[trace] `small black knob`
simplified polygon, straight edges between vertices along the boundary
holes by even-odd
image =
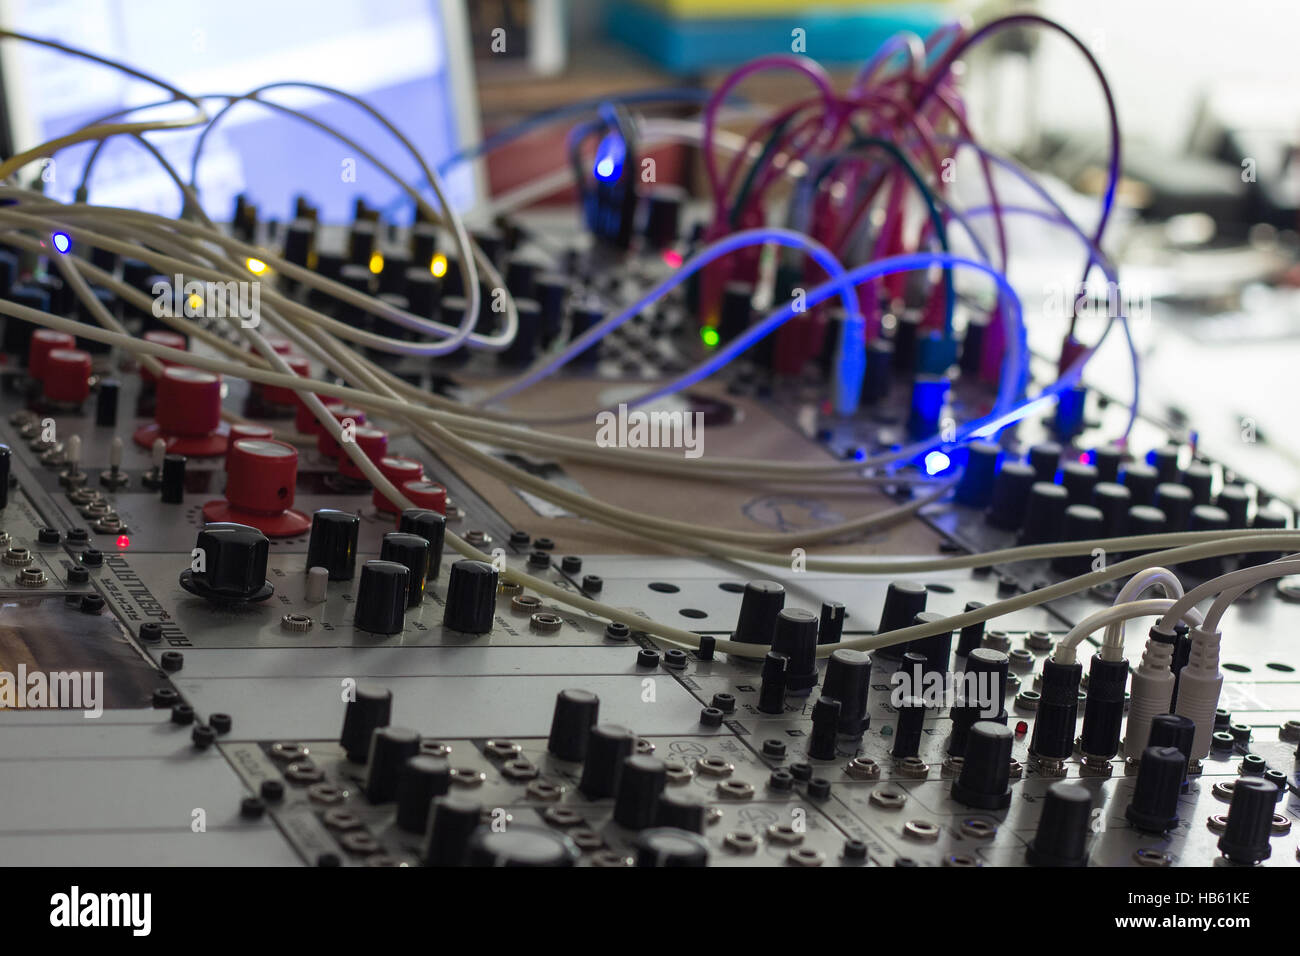
[[[1278,789],[1274,783],[1259,777],[1238,777],[1235,783],[1229,809],[1226,829],[1218,841],[1218,848],[1230,861],[1243,865],[1254,865],[1270,857],[1271,849],[1269,842]]]
[[[1155,488],[1154,505],[1165,514],[1169,532],[1182,532],[1188,529],[1193,503],[1192,492],[1186,486],[1171,482],[1165,482]]]
[[[393,561],[381,560],[370,560],[362,566],[355,602],[354,625],[359,629],[378,634],[397,634],[403,630],[410,574],[406,566]]]
[[[1118,481],[1120,465],[1123,459],[1123,453],[1118,447],[1111,445],[1094,449],[1092,454],[1093,464],[1097,471],[1099,481],[1105,483],[1114,483]]]
[[[484,634],[491,630],[494,622],[496,597],[498,586],[498,572],[491,564],[470,560],[461,560],[454,563],[450,569],[444,614],[444,626],[456,631],[473,634]]]
[[[1009,668],[1009,659],[1006,654],[989,648],[980,647],[973,650],[967,655],[962,684],[963,692],[951,710],[951,733],[946,751],[952,756],[964,756],[973,724],[981,720],[1005,721],[1005,697]]]
[[[1062,486],[1041,481],[1032,485],[1025,511],[1024,524],[1020,537],[1021,544],[1053,543],[1060,540],[1063,528],[1064,514],[1069,502],[1067,492]]]
[[[354,696],[347,704],[340,742],[349,760],[362,764],[368,760],[372,736],[376,729],[387,726],[391,720],[392,694],[388,689],[368,684],[358,684],[354,690]]]
[[[1194,504],[1199,505],[1205,505],[1210,503],[1213,478],[1213,470],[1203,462],[1193,462],[1182,474],[1181,481],[1192,493]]]
[[[1043,799],[1036,836],[1026,851],[1026,860],[1031,866],[1080,867],[1086,865],[1086,846],[1091,820],[1091,797],[1084,786],[1060,781],[1049,787]]]
[[[371,742],[363,790],[370,803],[384,803],[396,798],[399,775],[408,760],[419,753],[419,736],[415,731],[405,728],[387,726],[375,730]]]
[[[323,567],[328,569],[330,581],[351,580],[354,575],[360,524],[359,515],[332,509],[321,509],[314,512],[307,550],[306,568]]]
[[[547,828],[522,825],[516,825],[504,830],[497,830],[481,825],[469,838],[467,850],[467,865],[471,867],[510,867],[543,868],[576,866],[580,851],[570,838]]]
[[[989,510],[986,516],[987,523],[996,528],[1011,531],[1017,530],[1023,522],[1030,489],[1036,479],[1034,469],[1025,463],[1009,461],[1002,465],[995,480]]]
[[[426,840],[424,859],[426,866],[464,866],[470,838],[481,826],[482,810],[481,804],[453,794],[435,800],[432,809],[432,816]]]
[[[845,608],[843,604],[838,602],[828,601],[822,603],[821,608],[818,627],[818,645],[838,643],[841,639],[845,616]]]
[[[266,575],[269,552],[269,541],[263,533],[254,528],[234,523],[209,523],[198,533],[192,566],[181,573],[180,584],[186,590],[219,605],[261,601],[271,596],[274,590]]]
[[[446,518],[438,512],[424,509],[406,509],[401,514],[399,522],[399,531],[424,538],[428,543],[428,565],[425,577],[426,583],[437,579],[440,571],[445,535]]]
[[[767,654],[762,665],[760,686],[757,707],[759,711],[769,714],[780,714],[784,712],[784,703],[787,687],[787,677],[790,661],[787,655],[772,651]]]
[[[917,615],[925,610],[928,593],[923,584],[909,581],[899,581],[889,583],[881,612],[877,634],[909,627]],[[887,660],[898,660],[907,649],[906,644],[896,644],[876,650],[877,656]]]
[[[1054,483],[1062,451],[1061,446],[1054,442],[1045,442],[1030,448],[1027,458],[1028,464],[1034,470],[1036,482]]]
[[[1166,516],[1160,509],[1149,505],[1134,505],[1128,510],[1126,535],[1137,536],[1165,533],[1167,526]]]
[[[777,617],[785,604],[785,588],[777,581],[753,580],[745,585],[736,627],[731,639],[741,643],[760,645],[770,645],[774,637]]]
[[[1180,448],[1176,446],[1167,446],[1150,451],[1147,456],[1148,463],[1156,470],[1159,482],[1163,483],[1179,481],[1180,473],[1179,464]]]
[[[922,669],[923,675],[933,672],[942,673],[948,670],[952,649],[953,630],[946,630],[932,636],[914,639],[906,643],[904,658],[910,653],[917,654],[924,658]],[[924,611],[915,615],[910,625],[933,624],[947,616],[936,612]]]
[[[963,805],[986,810],[1004,809],[1009,806],[1011,798],[1010,779],[1010,764],[1012,748],[1012,731],[1003,724],[990,721],[978,721],[970,729],[961,770],[952,787],[952,798]]]
[[[636,866],[641,867],[706,867],[708,862],[708,844],[700,835],[680,829],[668,827],[656,827],[639,833],[634,841],[636,852]]]
[[[1152,718],[1148,740],[1148,746],[1157,747],[1176,747],[1184,756],[1184,777],[1182,785],[1183,791],[1187,789],[1186,767],[1190,760],[1195,736],[1195,722],[1190,718],[1181,715],[1169,714],[1161,714]],[[1091,694],[1091,679],[1089,691]]]
[[[812,730],[809,741],[808,753],[813,759],[824,760],[833,760],[837,757],[836,741],[842,708],[839,701],[823,695],[815,702],[812,713]]]
[[[560,759],[572,761],[582,761],[586,755],[591,729],[596,725],[599,709],[599,700],[596,694],[581,689],[567,689],[559,692],[556,699],[548,741],[548,751]]]
[[[102,379],[99,384],[96,402],[95,421],[96,426],[112,428],[116,426],[117,420],[120,391],[120,382],[114,379]]]
[[[1061,486],[1066,490],[1070,504],[1087,504],[1091,499],[1092,493],[1099,480],[1097,469],[1091,465],[1080,462],[1069,462],[1061,468]]]
[[[636,738],[632,731],[623,726],[611,724],[599,724],[591,729],[588,736],[585,759],[579,789],[587,798],[598,799],[613,796],[616,792],[624,760],[632,755],[635,748]]]
[[[161,479],[161,502],[169,504],[183,504],[187,465],[187,456],[176,454],[166,454],[163,460]]]
[[[666,186],[657,186],[648,192],[646,199],[646,216],[644,228],[644,234],[650,247],[656,249],[663,249],[675,243],[679,236],[679,223],[681,210],[686,197],[685,192],[678,187]]]
[[[407,759],[399,774],[396,795],[397,807],[396,822],[399,827],[410,832],[422,834],[426,832],[432,798],[445,795],[450,787],[450,768],[446,760],[438,757],[418,754]]]
[[[1250,496],[1246,489],[1238,485],[1225,485],[1215,500],[1215,504],[1224,511],[1228,518],[1228,526],[1236,530],[1248,527],[1248,512],[1250,501]]]
[[[818,644],[818,618],[809,611],[798,608],[783,608],[777,616],[771,650],[789,657],[789,665],[785,677],[786,692],[799,692],[806,691],[815,686],[818,678],[815,655]]]
[[[976,440],[968,444],[968,459],[965,469],[954,493],[954,497],[957,503],[970,507],[983,509],[991,503],[999,463],[1002,455],[1002,448],[995,443]]]
[[[408,568],[407,598],[406,603],[408,607],[416,607],[423,603],[429,559],[429,542],[424,538],[416,534],[401,532],[389,532],[383,536],[380,557],[382,561],[394,562]]]
[[[955,656],[966,657],[974,650],[980,646],[983,639],[985,628],[985,622],[979,622],[965,626],[960,630]],[[968,612],[986,607],[983,602],[971,601],[964,606],[964,611]]]
[[[1121,481],[1131,492],[1134,505],[1150,505],[1153,501],[1156,487],[1160,482],[1160,478],[1155,468],[1141,463],[1134,463],[1125,468],[1121,475]]]
[[[1128,488],[1119,484],[1108,482],[1100,482],[1093,487],[1091,504],[1102,513],[1102,537],[1117,537],[1126,534],[1127,514],[1132,502],[1132,494]]]
[[[839,734],[860,737],[869,722],[866,716],[867,702],[873,659],[866,653],[846,648],[838,648],[832,652],[828,659],[820,695],[839,701],[841,706]]]
[[[1137,829],[1151,833],[1163,833],[1173,828],[1178,823],[1177,804],[1185,774],[1185,760],[1178,748],[1148,746],[1142,753],[1132,799],[1125,811],[1125,816]]]
[[[1230,527],[1228,514],[1222,509],[1216,506],[1205,504],[1197,504],[1192,508],[1188,529],[1193,532],[1226,530]],[[1224,556],[1213,556],[1190,562],[1185,566],[1191,574],[1205,578],[1216,577],[1224,572]]]
[[[694,833],[704,833],[707,823],[709,805],[689,794],[667,790],[659,796],[656,817],[656,827],[670,827]]]
[[[1060,540],[1066,542],[1093,540],[1104,536],[1104,518],[1102,512],[1094,506],[1085,504],[1070,504],[1065,511]],[[1091,554],[1059,556],[1052,560],[1051,567],[1059,573],[1072,576],[1088,573],[1091,569],[1091,563],[1094,559]]]
[[[666,767],[661,759],[644,755],[637,755],[625,758],[618,782],[613,815],[616,822],[629,829],[640,830],[654,825],[658,799],[666,784]]]
[[[898,709],[893,744],[890,753],[896,759],[918,756],[920,742],[923,732],[926,711],[923,700],[918,697],[912,696],[903,698]]]

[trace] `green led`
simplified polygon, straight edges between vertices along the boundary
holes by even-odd
[[[709,347],[714,347],[720,342],[720,336],[716,328],[710,327],[703,327],[700,332],[701,338],[705,345]]]

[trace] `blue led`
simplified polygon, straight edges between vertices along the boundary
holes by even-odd
[[[936,475],[950,467],[951,461],[948,455],[941,451],[935,450],[928,453],[925,457],[924,462],[926,473],[931,476]]]
[[[62,254],[66,254],[69,250],[71,246],[71,238],[65,233],[61,232],[57,232],[52,235],[52,242],[56,250]]]
[[[616,132],[611,132],[602,139],[597,149],[594,167],[594,174],[600,181],[608,183],[617,181],[621,177],[626,156],[626,144],[620,135]]]
[[[945,377],[918,375],[914,381],[911,408],[908,424],[909,437],[913,440],[919,440],[930,437],[939,432],[942,412],[947,400],[949,383]]]

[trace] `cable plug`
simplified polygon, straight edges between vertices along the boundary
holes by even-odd
[[[1174,676],[1170,668],[1174,650],[1175,634],[1163,631],[1157,625],[1152,627],[1138,667],[1133,671],[1129,711],[1124,743],[1125,759],[1136,761],[1140,758],[1150,736],[1151,722],[1155,716],[1169,712],[1174,684]]]
[[[1178,683],[1178,698],[1174,713],[1192,719],[1196,726],[1190,758],[1199,761],[1208,755],[1214,727],[1214,717],[1223,684],[1223,676],[1219,664],[1220,656],[1221,632],[1204,630],[1201,626],[1193,626],[1190,631],[1191,645],[1187,663],[1180,671]]]

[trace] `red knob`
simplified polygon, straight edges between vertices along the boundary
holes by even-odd
[[[167,436],[190,437],[206,436],[216,430],[220,424],[221,402],[221,380],[217,375],[201,370],[182,367],[165,368],[158,384],[155,418],[161,432]]]
[[[177,332],[165,330],[152,330],[145,333],[143,338],[147,341],[181,350],[188,350],[188,340],[185,336]],[[151,383],[156,382],[156,377],[141,364],[140,374],[143,381]],[[175,367],[177,363],[164,359],[158,358],[164,367]]]
[[[203,508],[205,518],[210,522],[233,521],[255,527],[272,537],[283,537],[304,533],[310,526],[310,518],[293,509],[298,460],[298,451],[286,443],[260,438],[245,438],[231,443],[227,459],[227,480],[224,499],[206,503]]]
[[[365,424],[366,418],[365,413],[360,410],[342,405],[328,407],[331,414],[345,429],[354,432],[356,427]],[[324,427],[320,427],[317,436],[317,449],[325,458],[338,459],[343,453],[338,443],[334,438]]]
[[[405,483],[420,479],[423,475],[423,467],[418,461],[398,456],[389,456],[379,460],[379,471],[400,490]],[[397,515],[401,509],[391,502],[376,488],[372,496],[372,502],[379,511]]]
[[[445,515],[447,504],[447,493],[444,486],[423,479],[409,481],[399,486],[415,507],[432,510]]]
[[[297,394],[291,389],[285,387],[265,385],[261,387],[262,397],[266,402],[277,405],[292,406],[297,402]],[[286,358],[287,363],[295,374],[301,377],[310,377],[310,366],[305,358]]]
[[[366,458],[377,464],[387,455],[388,433],[381,429],[370,427],[358,427],[354,435],[355,442]],[[340,475],[356,480],[365,480],[365,475],[345,452],[338,457]]]
[[[272,440],[274,434],[271,428],[253,423],[242,422],[230,425],[228,440],[229,444],[227,452],[227,468],[229,468],[230,452],[235,442],[247,438]]]
[[[42,381],[46,400],[53,402],[80,405],[88,396],[91,371],[91,357],[87,352],[69,348],[51,350],[45,357]]]
[[[293,401],[297,408],[295,423],[296,430],[301,434],[312,435],[318,434],[321,427],[314,414],[300,398],[294,392]],[[320,395],[320,400],[328,407],[343,405],[342,400],[332,396]]]
[[[75,337],[66,333],[42,328],[34,331],[30,341],[28,356],[29,375],[35,380],[43,380],[46,356],[55,349],[75,349]]]

